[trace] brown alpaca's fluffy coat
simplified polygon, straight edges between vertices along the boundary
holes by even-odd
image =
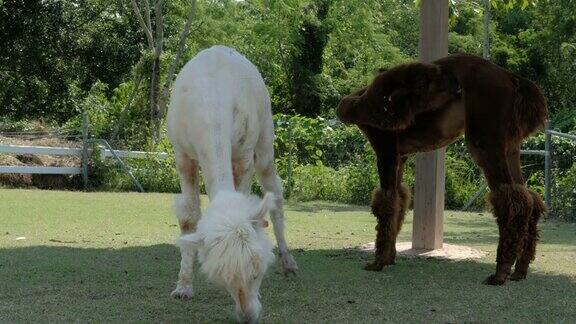
[[[465,134],[467,146],[473,158],[483,170],[491,190],[490,197],[499,228],[500,236],[498,247],[496,272],[485,280],[486,284],[502,284],[510,276],[512,265],[517,264],[510,280],[525,279],[529,263],[533,260],[538,237],[537,222],[546,209],[539,195],[527,189],[520,169],[520,147],[522,140],[544,125],[547,115],[547,107],[541,91],[534,83],[479,57],[460,54],[446,57],[429,64],[421,63],[404,64],[380,73],[370,85],[343,98],[337,109],[337,115],[343,122],[356,124],[368,139],[376,153],[380,185],[373,194],[372,211],[378,219],[375,261],[365,267],[369,270],[380,270],[386,265],[393,264],[396,252],[395,243],[408,206],[409,192],[401,183],[403,167],[407,154],[430,151],[446,146]]]

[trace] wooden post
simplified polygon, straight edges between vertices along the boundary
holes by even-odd
[[[483,45],[483,58],[484,58],[488,60],[490,59],[490,21],[491,17],[490,10],[490,0],[483,0],[484,10],[483,25],[484,23],[483,30],[484,34]]]
[[[414,215],[412,245],[413,249],[442,249],[443,237],[443,223],[445,171],[445,148],[436,151],[418,154],[416,160],[416,180],[414,206]],[[448,0],[422,0],[420,4],[420,29],[419,56],[420,62],[430,62],[447,55],[448,49]]]
[[[545,193],[545,202],[549,210],[552,208],[551,189],[551,177],[552,157],[553,153],[552,140],[550,130],[550,124],[549,120],[546,124],[545,135]]]
[[[83,142],[82,159],[81,165],[82,167],[82,176],[84,188],[86,191],[88,188],[88,163],[89,159],[88,152],[88,144],[89,146],[88,139],[89,132],[88,119],[87,111],[83,111],[83,121],[82,126],[83,124],[82,133]]]

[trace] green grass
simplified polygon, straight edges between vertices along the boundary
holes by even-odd
[[[328,203],[292,203],[287,206],[287,235],[301,270],[297,277],[283,278],[276,263],[265,279],[261,291],[265,313],[262,322],[330,322],[436,322],[441,323],[484,322],[576,322],[576,225],[547,221],[542,223],[542,241],[527,280],[522,282],[508,282],[502,287],[483,286],[480,282],[493,271],[497,236],[496,226],[490,214],[446,212],[445,241],[475,247],[488,252],[488,256],[478,261],[456,262],[400,258],[395,265],[377,273],[363,271],[361,265],[372,256],[350,248],[373,240],[375,221],[366,208]],[[188,302],[169,298],[179,267],[179,253],[172,243],[179,232],[171,210],[172,194],[90,193],[21,190],[0,190],[0,322],[230,322],[233,318],[233,302],[226,293],[206,281],[201,274],[195,277],[195,297]],[[400,240],[409,240],[411,233],[411,217],[407,218]]]

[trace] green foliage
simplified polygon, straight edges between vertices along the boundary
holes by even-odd
[[[483,176],[478,174],[477,168],[474,163],[471,162],[464,159],[460,159],[449,152],[446,156],[445,202],[445,209],[457,210],[461,209],[481,186],[485,185],[483,181]]]
[[[78,109],[82,112],[86,112],[88,117],[90,134],[96,138],[106,138],[110,130],[112,118],[114,114],[113,107],[106,95],[107,88],[106,84],[97,81],[88,92],[86,97],[78,103]],[[71,133],[78,134],[82,134],[83,114],[78,114],[65,123],[62,128]]]
[[[572,221],[576,221],[576,162],[573,162],[571,168],[561,174],[557,174],[558,179],[554,182],[553,193],[552,211],[553,215],[565,220]]]
[[[278,167],[292,198],[299,200],[329,200],[366,206],[370,201],[371,193],[379,184],[374,153],[355,126],[346,126],[339,123],[335,124],[322,118],[311,118],[276,114],[273,118],[276,122],[276,140],[275,145]],[[482,185],[483,177],[466,152],[464,140],[456,142],[448,151],[446,158],[446,207],[450,209],[460,209],[468,200]],[[409,158],[405,166],[404,181],[409,187],[414,187],[414,158]],[[483,200],[478,204],[483,207]]]
[[[292,98],[292,110],[296,113],[306,116],[312,117],[320,114],[322,106],[322,92],[323,88],[321,82],[320,73],[322,72],[324,51],[327,43],[330,30],[329,26],[325,22],[332,0],[313,0],[305,9],[306,13],[300,26],[298,26],[298,31],[293,53],[289,64],[290,68],[291,78],[290,86]]]
[[[125,76],[138,56],[140,39],[134,35],[139,25],[125,12],[122,4],[114,1],[83,1],[79,3],[61,0],[41,1],[6,0],[0,7],[0,39],[3,48],[0,52],[0,103],[3,108],[3,113],[14,119],[41,118],[50,119],[62,123],[78,113],[77,101],[81,100],[84,91],[88,91],[97,80],[102,80],[110,90],[115,88]],[[81,91],[77,91],[74,87],[79,87]]]
[[[294,182],[291,189],[291,198],[303,201],[315,200],[338,201],[342,201],[342,195],[346,193],[342,185],[342,173],[323,165],[297,165],[294,169]]]

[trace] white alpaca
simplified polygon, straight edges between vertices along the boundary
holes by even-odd
[[[271,245],[263,229],[267,224],[264,217],[270,211],[284,273],[294,272],[298,267],[289,252],[284,235],[283,195],[280,179],[277,175],[274,163],[273,141],[274,135],[269,94],[256,67],[243,56],[234,50],[224,46],[214,46],[201,52],[184,66],[174,84],[168,116],[168,133],[174,148],[182,192],[176,202],[176,210],[182,234],[179,244],[182,258],[178,284],[172,295],[178,298],[190,298],[192,294],[193,262],[197,250],[202,269],[210,279],[224,286],[235,300],[238,319],[244,321],[257,321],[260,315],[259,286],[268,266],[273,258]],[[199,169],[201,169],[211,203],[201,217],[199,194]],[[266,195],[262,200],[249,195],[254,171]]]

